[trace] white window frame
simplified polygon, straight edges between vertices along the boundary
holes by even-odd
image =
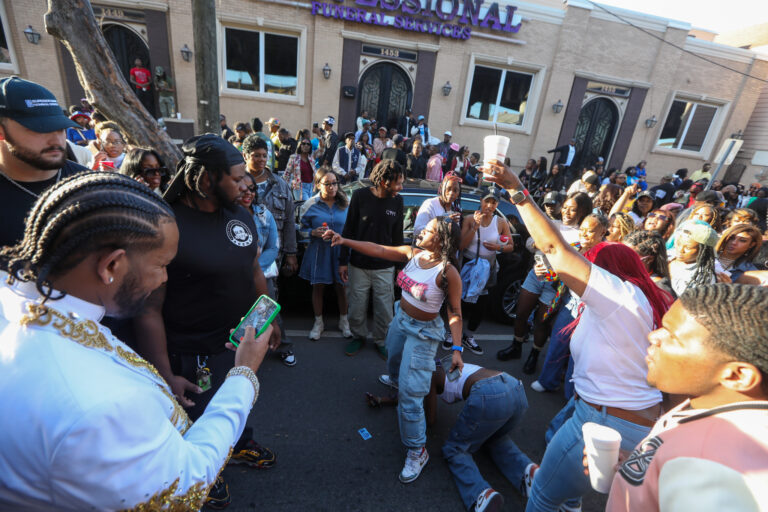
[[[271,22],[265,22],[264,18],[245,19],[241,17],[221,16],[218,23],[219,69],[220,92],[223,96],[259,99],[268,99],[272,101],[304,105],[305,87],[306,49],[307,31],[306,26]],[[226,77],[226,28],[256,32],[260,33],[260,52],[264,51],[265,34],[294,37],[298,39],[297,78],[296,95],[289,95],[237,89],[228,87]],[[260,57],[260,88],[263,88],[265,59]]]
[[[521,133],[530,135],[533,129],[541,97],[541,90],[545,80],[546,66],[539,65],[532,63],[517,61],[511,57],[500,57],[473,53],[470,58],[465,84],[464,96],[459,124],[487,129],[495,127],[502,131]],[[502,70],[502,74],[497,95],[496,104],[498,106],[503,89],[504,80],[508,71],[531,75],[532,79],[522,125],[511,124],[480,120],[467,117],[468,104],[476,66],[489,67]],[[498,107],[493,114],[495,119],[498,115]]]
[[[657,132],[653,140],[652,153],[702,158],[706,160],[710,158],[726,118],[729,105],[728,101],[679,91],[673,91],[670,96],[663,120],[657,124]],[[700,150],[696,151],[678,148],[670,148],[658,146],[659,138],[675,101],[690,102],[695,104],[694,108],[682,133],[678,147],[684,140],[696,109],[700,105],[715,108],[715,112]]]
[[[6,41],[11,61],[10,63],[0,63],[0,72],[18,74],[20,73],[18,65],[18,61],[13,43],[13,37],[11,32],[4,0],[0,0],[0,23],[1,23],[6,37]]]

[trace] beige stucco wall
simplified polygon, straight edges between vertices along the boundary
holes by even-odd
[[[223,43],[222,25],[251,29],[306,34],[300,45],[299,81],[303,83],[303,94],[296,98],[267,98],[225,90],[220,78],[220,107],[231,125],[258,116],[264,121],[275,116],[293,133],[329,115],[339,116],[339,91],[342,85],[343,31],[363,33],[390,41],[389,46],[427,44],[438,49],[429,112],[416,112],[427,116],[433,134],[441,139],[443,130],[450,129],[454,134],[454,140],[482,153],[482,140],[493,128],[462,121],[473,55],[478,64],[489,58],[494,66],[538,65],[539,95],[529,98],[527,112],[536,112],[525,131],[498,127],[498,132],[511,138],[509,154],[514,166],[522,166],[528,158],[543,155],[556,144],[566,112],[555,114],[550,106],[560,100],[567,105],[575,76],[596,77],[625,86],[649,87],[624,163],[629,166],[644,158],[648,163],[650,181],[684,166],[693,171],[715,155],[722,141],[731,133],[745,128],[759,96],[759,83],[713,65],[625,25],[596,16],[586,5],[575,1],[563,4],[556,0],[543,0],[537,4],[561,12],[560,21],[526,17],[518,34],[511,36],[523,45],[479,37],[474,27],[475,36],[465,41],[314,16],[305,7],[252,0],[217,0],[219,46]],[[10,35],[16,54],[20,75],[42,83],[64,102],[61,67],[52,37],[44,33],[42,18],[46,8],[46,0],[1,1],[5,2]],[[720,125],[706,151],[699,155],[657,151],[654,146],[676,92],[722,101]],[[196,119],[196,80],[194,63],[182,60],[180,49],[185,43],[195,52],[189,0],[154,0],[143,5],[140,0],[135,8],[161,8],[167,3],[170,53],[177,86],[177,107],[185,118]],[[756,59],[748,63],[712,56],[708,58],[742,72],[765,78],[768,74],[768,62]],[[689,28],[672,23],[658,25],[651,31],[674,45],[685,46]],[[43,34],[40,45],[29,45],[21,31],[29,24]],[[654,114],[659,123],[649,130],[643,122]],[[446,98],[440,90],[447,80],[454,88]],[[332,69],[330,80],[321,75],[326,61]],[[127,7],[126,2],[114,0],[117,5]],[[98,3],[110,6],[109,0]]]
[[[45,32],[43,20],[44,14],[47,10],[47,0],[25,0],[21,1],[1,0],[4,4],[9,30],[6,37],[11,39],[16,58],[17,72],[0,70],[0,77],[10,76],[15,74],[37,82],[48,88],[56,97],[62,106],[66,108],[64,89],[60,68],[60,64],[56,48],[57,42],[53,37]],[[39,44],[35,45],[28,42],[23,32],[30,24],[41,36]]]

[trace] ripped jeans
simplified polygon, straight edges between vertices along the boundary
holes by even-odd
[[[387,333],[386,346],[388,353],[388,369],[390,378],[399,385],[398,402],[398,418],[401,440],[406,447],[416,449],[426,445],[426,422],[423,405],[423,401],[430,389],[432,374],[435,369],[435,357],[438,345],[444,336],[444,325],[440,315],[430,321],[422,321],[414,319],[401,310],[398,301],[395,305],[395,315]]]

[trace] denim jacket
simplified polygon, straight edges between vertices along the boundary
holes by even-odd
[[[271,212],[276,224],[279,236],[281,254],[295,254],[297,249],[296,242],[296,226],[294,216],[294,207],[292,191],[289,185],[281,178],[273,174],[269,169],[265,169],[267,176],[266,184],[263,192],[259,192],[258,203],[264,205]]]

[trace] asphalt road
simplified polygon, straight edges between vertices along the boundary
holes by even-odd
[[[463,511],[463,505],[440,450],[464,402],[448,405],[439,400],[438,423],[428,431],[428,448],[431,458],[418,480],[405,486],[397,480],[407,452],[400,441],[395,408],[371,409],[365,404],[364,393],[385,394],[389,388],[378,383],[377,377],[387,369],[370,342],[354,357],[345,356],[343,349],[346,342],[336,330],[335,316],[326,320],[327,335],[316,342],[307,339],[306,334],[312,325],[311,310],[302,305],[302,314],[287,310],[284,320],[287,330],[302,334],[292,336],[298,363],[293,368],[284,367],[276,356],[268,357],[260,369],[261,393],[249,419],[257,441],[277,454],[277,465],[267,470],[245,469],[241,466],[228,466],[223,473],[232,494],[232,504],[227,510],[241,511]],[[500,362],[495,357],[496,351],[508,345],[511,327],[486,320],[478,332],[492,339],[478,340],[486,352],[482,357],[465,351],[465,361],[504,371],[525,382],[529,408],[523,421],[513,432],[513,440],[535,461],[540,461],[545,448],[544,435],[548,422],[565,403],[561,393],[537,393],[529,388],[535,377],[521,374],[523,360]],[[485,453],[478,453],[475,458],[484,477],[505,499],[505,511],[522,511],[526,506],[518,491],[518,482],[508,482]],[[596,492],[585,497],[583,511],[604,510],[605,498]],[[357,432],[364,427],[373,437],[365,441]],[[523,350],[526,357],[530,346],[528,342]]]

